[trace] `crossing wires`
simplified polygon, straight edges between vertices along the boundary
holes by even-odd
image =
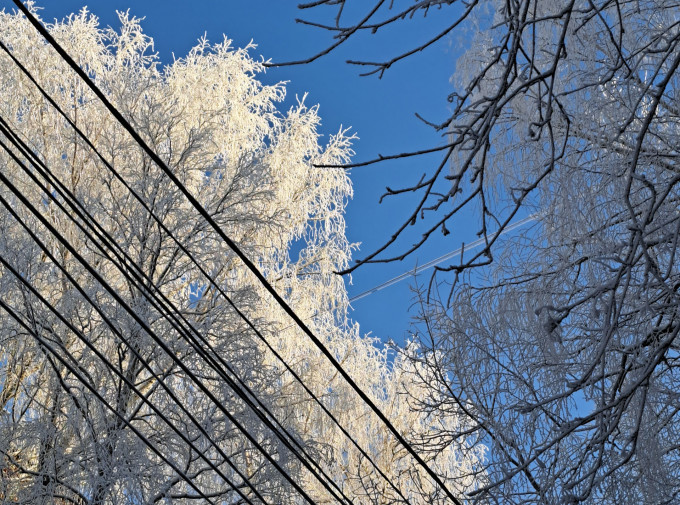
[[[206,270],[187,248],[167,227],[163,220],[158,218],[151,207],[128,183],[99,151],[88,138],[35,79],[22,63],[18,61],[6,45],[0,42],[0,47],[37,88],[43,96],[66,121],[69,125],[84,141],[104,165],[113,175],[145,209],[162,230],[194,264],[204,277],[227,302],[276,358],[303,388],[306,392],[348,439],[351,443],[405,503],[410,503],[402,492],[377,464],[373,459],[321,401],[282,357],[248,317],[237,306],[221,285]],[[58,179],[51,175],[47,177],[57,193],[65,199],[69,206],[77,205],[80,210],[76,211],[82,218],[82,213],[87,216],[86,221],[92,221],[99,230],[99,235],[107,233],[92,218],[87,211]],[[142,271],[133,274],[132,282],[143,286],[148,285],[162,296],[161,292]],[[25,156],[31,158],[41,173],[51,174],[50,170],[37,157],[32,156],[31,149],[24,144],[21,149]],[[130,279],[128,270],[137,266],[127,257],[128,266],[119,267],[121,272],[126,278]],[[120,254],[126,255],[109,236],[107,247],[117,248],[116,258],[120,259]],[[42,190],[61,208],[61,204],[54,198],[53,191]],[[225,366],[224,358],[213,352],[213,356]],[[98,245],[99,236],[91,239],[93,244]],[[16,135],[11,134],[11,139],[17,143]],[[149,296],[143,288],[142,292],[145,297]],[[337,489],[337,483],[329,483]],[[274,423],[280,424],[275,418]],[[318,466],[312,461],[312,465]],[[31,177],[30,173],[24,169]]]
[[[213,230],[238,257],[257,280],[327,359],[337,372],[375,414],[396,439],[454,504],[461,504],[439,477],[394,426],[368,395],[339,363],[333,354],[310,329],[277,292],[255,265],[215,221],[208,212],[161,159],[144,141],[131,125],[113,105],[89,77],[54,39],[45,28],[19,0],[13,0],[15,4],[31,23],[102,102],[111,114],[117,120],[155,164],[159,167],[190,204]],[[303,495],[305,491],[298,489]]]

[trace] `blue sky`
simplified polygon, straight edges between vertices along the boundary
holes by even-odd
[[[288,103],[308,92],[307,105],[319,103],[323,134],[336,133],[340,125],[351,126],[360,138],[355,145],[355,161],[369,160],[379,153],[384,155],[430,147],[443,142],[437,133],[414,117],[417,112],[430,121],[439,122],[445,119],[448,109],[446,98],[452,90],[449,79],[455,68],[455,58],[460,41],[450,38],[391,68],[380,81],[376,76],[360,77],[358,67],[344,64],[345,59],[383,60],[426,40],[449,20],[452,14],[435,10],[427,17],[404,21],[381,35],[356,37],[330,55],[308,65],[269,69],[260,79],[266,82],[288,81]],[[207,0],[190,2],[186,0],[43,0],[41,16],[49,21],[79,10],[84,6],[98,16],[102,25],[118,26],[115,10],[129,10],[132,15],[146,18],[143,24],[145,32],[154,38],[156,50],[163,62],[172,61],[172,54],[183,57],[204,33],[211,41],[220,41],[224,33],[240,48],[252,40],[258,47],[251,54],[275,61],[296,60],[310,56],[332,42],[328,32],[294,23],[302,14],[294,0]],[[347,209],[348,237],[353,242],[361,242],[358,258],[383,244],[411,210],[408,197],[378,201],[386,186],[394,188],[416,182],[425,171],[442,158],[438,156],[387,163],[354,169],[351,173],[355,195]],[[360,323],[363,330],[381,338],[401,342],[409,327],[409,308],[412,304],[411,282],[405,281],[355,302],[351,317]],[[415,256],[398,263],[363,266],[354,273],[348,292],[351,297],[387,280],[475,239],[473,226],[453,228],[449,237],[439,237]],[[335,12],[328,9],[316,12],[315,19],[329,22]],[[427,282],[429,275],[424,273],[421,280]]]

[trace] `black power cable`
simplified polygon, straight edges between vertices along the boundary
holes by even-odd
[[[230,297],[184,246],[174,236],[152,211],[145,202],[129,185],[103,156],[84,133],[80,130],[51,97],[33,77],[29,71],[21,64],[6,46],[0,40],[0,46],[50,103],[94,152],[100,160],[146,210],[162,229],[194,263],[209,282],[225,299],[285,368],[302,387],[309,396],[321,407],[324,412],[358,450],[361,454],[400,497],[406,503],[410,503],[400,490],[382,470],[368,453],[360,446],[356,440],[304,382],[301,378],[290,366],[247,317],[233,302]]]
[[[99,313],[103,320],[112,331],[131,351],[134,355],[173,400],[189,417],[192,422],[216,448],[224,460],[252,490],[254,494],[264,502],[265,500],[250,482],[248,478],[235,466],[221,449],[210,437],[202,426],[157,375],[148,363],[118,330],[110,319],[96,304],[64,267],[60,264],[49,250],[21,218],[3,196],[0,195],[0,202],[12,216],[24,229],[45,254],[64,274],[71,283],[85,299]],[[228,477],[211,461],[155,407],[139,393],[140,398],[151,407],[184,441],[190,445],[212,469],[245,499],[249,503],[253,504]],[[37,290],[20,275],[1,255],[0,262],[36,296],[49,307],[48,303]],[[63,322],[101,359],[107,364],[107,359],[100,357],[99,352],[82,333],[75,329],[59,312],[54,313]],[[1,172],[0,179],[13,193],[16,188],[9,183]],[[126,381],[127,385],[137,391],[136,387],[124,377],[121,378]],[[114,371],[118,376],[120,372],[113,366]]]
[[[462,505],[440,478],[405,439],[366,393],[361,389],[328,349],[276,291],[259,270],[227,235],[212,218],[207,211],[172,172],[158,155],[151,149],[123,116],[110,102],[89,77],[49,33],[46,29],[19,0],[12,0],[29,21],[104,104],[109,111],[128,132],[152,160],[156,163],[222,239],[237,255],[282,308],[312,341],[338,372],[385,425],[399,442],[444,492],[455,505]]]
[[[100,402],[103,405],[115,415],[150,449],[167,464],[190,486],[203,498],[212,505],[217,505],[205,493],[194,484],[192,479],[187,476],[178,466],[171,461],[155,446],[150,442],[146,436],[142,433],[122,414],[107,402],[94,386],[90,385],[87,379],[71,364],[52,347],[49,342],[36,333],[1,297],[0,300],[0,307],[32,336],[45,349],[49,352],[73,374]],[[7,266],[3,258],[0,258],[0,262]],[[22,280],[20,274],[17,278]]]
[[[31,163],[45,180],[52,184],[55,190],[86,225],[98,236],[94,237],[65,209],[60,201],[37,178],[23,163],[17,162],[22,169],[33,181],[93,243],[111,263],[117,267],[123,276],[135,286],[159,313],[163,315],[173,327],[224,380],[248,405],[265,424],[308,469],[336,500],[342,501],[327,485],[332,485],[348,503],[353,503],[287,429],[282,425],[265,405],[224,359],[153,282],[80,203],[69,189],[55,176],[47,166],[18,136],[0,115],[0,130]],[[111,252],[116,256],[116,260],[112,259],[98,240],[102,241]],[[238,382],[241,386],[236,386],[231,378],[220,366],[225,368]],[[211,351],[212,355],[208,354],[197,339]],[[257,402],[257,406],[252,403],[250,397]],[[274,427],[269,418],[279,426]],[[246,396],[241,389],[247,392],[251,397]],[[0,146],[7,148],[0,140]],[[321,473],[325,481],[316,472]],[[217,357],[218,364],[212,356]],[[292,447],[291,443],[298,447]],[[157,294],[152,292],[151,287]]]
[[[206,457],[200,449],[165,416],[159,408],[149,401],[148,397],[141,392],[130,379],[125,376],[106,356],[93,345],[89,339],[69,321],[51,304],[45,299],[43,295],[3,257],[0,255],[0,263],[19,281],[70,330],[111,370],[139,397],[143,404],[147,405],[185,442],[229,485],[233,489],[248,503],[252,505],[252,501],[240,491],[240,487],[235,484],[217,468],[215,464]],[[72,361],[77,362],[77,360],[62,344],[61,348]],[[193,485],[193,481],[187,481],[196,491],[200,492],[197,487]],[[247,479],[244,483],[253,489]],[[126,423],[127,427],[132,420],[132,416]],[[5,206],[5,200],[0,196],[0,199]],[[95,386],[84,384],[89,389]],[[184,478],[185,474],[180,472],[180,477]],[[157,450],[150,446],[152,450],[158,454]],[[42,345],[44,339],[38,339]],[[121,413],[118,418],[124,419]],[[76,376],[82,384],[80,376]],[[3,307],[7,310],[6,303]],[[11,316],[16,320],[16,316]],[[100,395],[96,396],[100,400]],[[49,351],[54,354],[53,350]]]
[[[182,370],[229,420],[291,485],[308,503],[315,503],[301,487],[280,465],[245,428],[242,423],[238,421],[190,369],[176,357],[174,353],[168,346],[138,314],[122,298],[62,235],[45,218],[9,180],[0,171],[0,180],[18,199],[66,249],[111,296],[159,346]],[[51,255],[49,251],[32,231],[23,223],[24,227],[31,237],[43,250],[46,254]],[[0,201],[6,206],[8,211],[17,219],[18,217],[4,198],[0,197]],[[121,340],[125,338],[111,322],[110,327]],[[102,317],[107,317],[97,305],[90,302]],[[57,261],[51,258],[66,275],[70,275]],[[70,282],[78,289],[79,285],[70,278]],[[168,394],[174,396],[167,386],[164,388]],[[82,295],[87,299],[87,295],[83,290],[79,289]],[[173,401],[178,401],[173,397]]]

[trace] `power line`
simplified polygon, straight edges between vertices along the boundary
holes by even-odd
[[[52,262],[56,266],[62,271],[69,281],[99,314],[110,329],[131,351],[173,400],[189,417],[192,422],[213,445],[228,464],[249,486],[260,499],[264,500],[249,480],[232,462],[216,443],[210,437],[202,426],[178,399],[170,389],[161,381],[148,363],[120,332],[105,313],[92,300],[66,269],[59,263],[50,251],[20,217],[4,197],[0,194],[0,202],[12,216],[24,229],[43,252]],[[187,443],[214,469],[216,473],[235,489],[247,502],[252,503],[240,490],[237,486],[231,485],[231,480],[220,470],[183,434],[164,418],[161,412],[150,403],[143,400]],[[46,301],[29,282],[9,264],[4,257],[0,256],[0,262],[37,297],[46,305],[50,306]],[[85,344],[99,356],[99,353],[84,336],[77,331],[60,313],[55,312],[58,318],[64,322]],[[15,196],[23,197],[17,194],[17,190],[6,178],[4,174],[0,173],[0,182],[6,185]],[[35,215],[34,209],[25,200],[21,202]],[[118,374],[114,366],[113,371]],[[106,358],[102,358],[106,362]]]
[[[117,256],[121,264],[114,261],[92,235],[76,220],[67,211],[49,190],[45,187],[21,164],[22,168],[40,188],[85,234],[101,251],[107,259],[117,267],[122,275],[132,283],[153,306],[157,310],[162,314],[179,334],[227,383],[247,404],[266,425],[337,500],[341,501],[335,493],[327,487],[329,482],[350,504],[351,501],[325,472],[288,430],[282,425],[265,405],[224,359],[151,280],[101,227],[95,233],[104,235],[106,245]],[[97,224],[93,217],[84,209],[70,192],[52,173],[50,181],[55,185],[55,189],[76,212],[89,227],[93,226],[73,205],[71,200],[75,200],[93,223]],[[235,384],[231,378],[199,344],[193,336],[194,334],[205,345],[239,383],[240,387]],[[0,132],[7,134],[3,130],[7,122],[0,116]],[[240,388],[244,389],[258,404],[256,407]],[[25,157],[36,157],[33,153],[22,150]],[[290,442],[296,445],[305,457],[304,459],[295,448],[290,446]],[[153,289],[161,296],[162,301],[149,290]],[[36,158],[40,165],[49,172],[49,168]],[[121,259],[114,249],[118,249],[125,258]],[[280,428],[276,428],[266,416],[270,417]],[[326,481],[316,474],[316,470],[321,472]],[[143,281],[149,282],[150,287],[146,286]],[[126,273],[126,269],[131,269],[131,273]],[[280,433],[279,429],[283,431],[286,437]],[[264,414],[257,409],[263,409]],[[316,467],[315,471],[310,465]],[[47,174],[41,174],[47,178]],[[4,146],[0,140],[0,145]]]
[[[259,331],[250,320],[234,303],[229,296],[223,289],[201,265],[186,248],[170,231],[148,206],[146,202],[137,194],[95,147],[89,139],[65,113],[51,97],[0,40],[0,46],[50,103],[95,153],[99,159],[149,213],[162,229],[192,261],[210,283],[226,300],[230,305],[293,377],[303,388],[308,395],[321,407],[324,412],[376,470],[379,474],[402,499],[406,503],[410,503],[400,490],[379,467],[372,458],[358,443],[347,430],[313,392]]]
[[[153,330],[129,305],[74,248],[35,208],[0,171],[0,179],[21,202],[49,231],[89,273],[135,321],[165,352],[218,408],[229,420],[271,464],[295,489],[308,503],[315,503],[300,486],[279,464],[228,410],[215,396],[175,354],[168,346]],[[29,228],[24,225],[24,227],[31,237],[43,250],[44,254],[52,255],[49,251]],[[0,195],[0,201],[14,217],[18,217],[9,204]],[[67,275],[71,275],[51,256],[52,261]],[[123,335],[115,329],[115,325],[110,324],[111,329],[116,332],[119,338],[124,339]],[[93,305],[103,318],[107,316],[94,303]],[[88,297],[83,290],[79,289],[82,295]],[[167,394],[172,395],[171,391],[165,387]],[[77,289],[77,283],[69,279]],[[174,397],[173,401],[179,402]],[[191,415],[187,410],[187,415]]]
[[[452,502],[458,505],[462,505],[441,479],[429,466],[393,425],[385,415],[370,398],[356,383],[328,349],[276,291],[259,270],[240,249],[234,241],[230,239],[198,201],[172,172],[163,161],[145,142],[129,123],[70,56],[49,33],[45,28],[19,0],[12,1],[29,21],[95,94],[109,111],[148,155],[176,186],[189,202],[210,225],[225,243],[230,247],[281,307],[305,333],[350,386],[378,417],[399,442],[444,492]]]
[[[0,263],[53,313],[103,362],[105,366],[111,370],[139,397],[143,404],[147,405],[186,443],[201,456],[204,460],[218,475],[248,503],[252,505],[252,501],[240,491],[240,487],[235,484],[211,461],[206,457],[201,450],[164,415],[160,409],[156,406],[114,365],[93,345],[81,331],[76,328],[51,304],[38,292],[36,288],[21,275],[4,257],[0,256]],[[24,325],[4,301],[0,299],[3,308],[20,324]],[[72,361],[77,362],[77,360],[62,344],[61,348]],[[90,386],[87,380],[83,380],[81,375],[77,375],[78,380],[89,389],[95,386]],[[37,337],[37,331],[31,333],[42,346],[46,340]],[[110,407],[119,418],[127,420],[120,412]],[[188,479],[187,483],[200,493],[199,489],[193,485],[193,481]],[[56,352],[50,348],[50,352],[55,355],[61,360]],[[132,418],[126,423],[128,427]],[[186,475],[180,472],[180,476]],[[101,400],[100,395],[96,397]],[[247,480],[244,482],[249,484]],[[150,446],[152,450],[156,451]]]
[[[115,415],[146,445],[160,458],[167,464],[190,486],[202,497],[209,503],[215,505],[215,503],[200,489],[194,483],[178,466],[171,461],[155,446],[150,442],[146,436],[142,433],[122,414],[107,402],[105,398],[95,389],[79,371],[57,352],[53,348],[50,343],[37,334],[1,297],[0,299],[0,307],[32,336],[37,340],[42,347],[47,350],[69,370],[100,402],[103,405]],[[1,256],[0,260],[6,268],[8,265]],[[17,278],[23,281],[22,276],[16,273]],[[253,503],[245,497],[247,503]]]
[[[361,299],[382,290],[406,279],[416,275],[423,271],[452,258],[460,255],[465,251],[476,248],[486,243],[487,237],[481,237],[466,245],[432,260],[417,267],[410,271],[405,272],[384,282],[349,299],[350,303]],[[512,231],[517,228],[537,219],[540,215],[539,211],[508,226],[495,236],[496,238]]]
[[[34,182],[60,209],[100,250],[109,261],[115,265],[123,276],[131,282],[142,294],[168,321],[179,334],[227,383],[247,404],[266,425],[337,500],[341,501],[335,492],[329,488],[328,484],[332,485],[348,503],[353,503],[296,439],[276,418],[266,406],[193,325],[126,253],[77,200],[75,197],[38,157],[32,152],[14,132],[6,131],[9,126],[0,115],[0,132],[4,133],[33,165],[45,179],[51,182],[56,191],[83,221],[98,237],[94,237],[66,210],[53,193],[40,183],[35,176],[19,161],[15,160],[23,170]],[[240,387],[236,385],[228,374],[220,366],[201,346],[193,335],[200,340],[239,383]],[[118,263],[111,258],[97,240],[102,240],[106,247],[112,251],[117,258]],[[244,389],[259,405],[254,405],[248,396],[240,388]],[[279,427],[274,426],[266,416],[270,417]],[[296,445],[304,457],[293,447],[291,443]],[[321,471],[324,480],[316,472]],[[0,146],[7,149],[0,140]],[[143,281],[149,283],[148,288]],[[264,414],[257,409],[263,409]],[[157,294],[152,293],[151,287]],[[284,437],[279,430],[283,431]]]

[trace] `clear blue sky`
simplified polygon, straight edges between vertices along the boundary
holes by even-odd
[[[361,137],[355,146],[357,162],[377,156],[430,147],[443,141],[434,131],[415,118],[415,112],[436,123],[445,119],[448,109],[446,98],[452,90],[449,79],[454,70],[458,41],[450,38],[390,69],[381,80],[374,77],[359,77],[359,68],[344,64],[347,58],[381,60],[424,40],[450,19],[451,15],[435,10],[425,19],[408,20],[381,36],[358,37],[335,52],[310,65],[269,69],[261,79],[266,82],[288,81],[288,101],[308,91],[308,105],[319,103],[323,125],[322,134],[335,133],[340,125],[349,126]],[[327,32],[294,23],[301,14],[295,0],[137,0],[43,0],[41,15],[47,21],[62,17],[85,6],[99,17],[102,25],[118,26],[115,10],[130,10],[132,15],[146,18],[142,27],[155,41],[155,47],[162,61],[167,62],[186,53],[205,32],[211,41],[220,41],[224,33],[240,48],[252,40],[258,47],[252,54],[279,62],[309,57],[332,41]],[[378,200],[387,185],[395,188],[418,180],[425,170],[441,158],[436,157],[389,163],[354,169],[351,174],[356,195],[346,210],[349,240],[362,243],[358,258],[385,242],[410,210],[409,199],[388,199],[379,205]],[[355,302],[352,318],[360,323],[363,332],[371,332],[376,336],[401,342],[409,327],[409,309],[412,297],[408,280]],[[399,263],[363,266],[354,273],[352,285],[347,285],[350,297],[399,274],[475,239],[473,226],[452,230],[452,234],[420,250],[418,255]],[[330,21],[334,11],[327,10],[323,21]],[[427,282],[429,274],[422,274],[422,280]]]

